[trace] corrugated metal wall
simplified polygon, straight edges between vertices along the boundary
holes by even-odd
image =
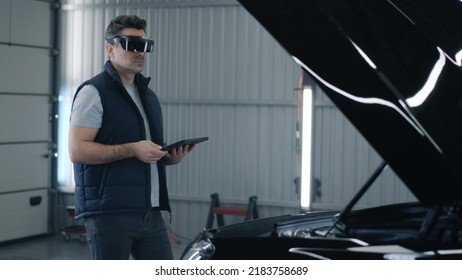
[[[155,41],[155,52],[151,54],[145,73],[153,78],[151,85],[162,101],[167,141],[171,142],[190,137],[209,136],[211,140],[198,146],[193,153],[178,166],[169,167],[168,175],[173,211],[172,230],[180,235],[191,237],[205,226],[211,193],[218,192],[222,201],[246,205],[249,196],[257,195],[261,217],[298,212],[299,201],[293,180],[299,175],[299,161],[295,150],[296,92],[299,69],[288,55],[272,38],[245,10],[232,0],[170,1],[75,1],[67,0],[63,6],[63,88],[62,95],[63,103],[69,102],[78,84],[100,71],[105,60],[104,47],[104,30],[111,18],[119,14],[136,14],[148,20],[148,33]],[[322,181],[322,197],[317,198],[315,205],[320,208],[340,208],[381,161],[351,126],[316,87],[314,175]],[[240,218],[225,217],[228,222],[239,222]],[[368,203],[378,199],[369,198]]]

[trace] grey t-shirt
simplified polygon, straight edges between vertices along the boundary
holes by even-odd
[[[98,92],[96,88],[92,85],[86,85],[81,89],[74,102],[72,107],[70,123],[71,126],[76,126],[90,128],[101,128],[102,125],[103,109],[100,97]]]
[[[70,126],[74,126],[90,128],[102,128],[103,108],[99,94],[96,88],[92,85],[84,85],[79,92],[74,101],[71,113]],[[153,207],[159,207],[159,177],[156,163],[151,164],[151,202]],[[140,99],[138,89],[134,86],[124,86],[137,106],[144,120],[145,127],[147,136],[147,140],[151,140],[150,130],[145,112]]]

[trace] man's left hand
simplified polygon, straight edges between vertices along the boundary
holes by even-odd
[[[188,153],[192,151],[195,146],[196,145],[186,145],[179,147],[170,151],[164,156],[167,164],[170,165],[174,164],[178,164]]]

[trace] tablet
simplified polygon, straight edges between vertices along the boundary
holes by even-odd
[[[172,144],[164,146],[162,149],[164,151],[170,151],[179,147],[186,145],[191,145],[200,143],[208,140],[210,138],[208,137],[199,137],[201,138],[197,138],[187,139],[181,140]]]

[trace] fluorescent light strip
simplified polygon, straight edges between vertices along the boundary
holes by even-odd
[[[312,161],[312,116],[313,102],[312,89],[309,87],[305,87],[303,90],[303,96],[302,100],[303,104],[302,119],[302,148],[301,171],[301,188],[300,194],[301,203],[300,201],[301,208],[309,210],[311,208],[312,192],[312,169],[311,165]]]

